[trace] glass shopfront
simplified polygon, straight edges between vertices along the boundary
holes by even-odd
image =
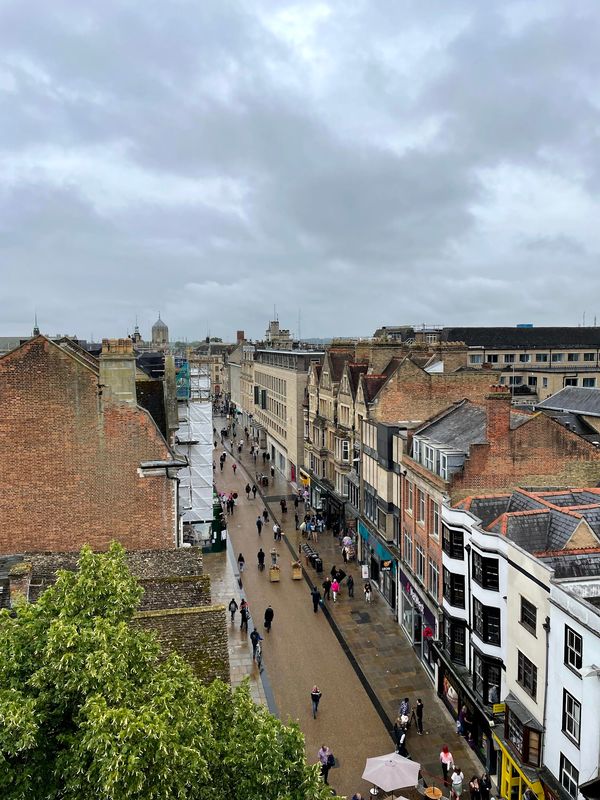
[[[437,634],[437,621],[436,616],[428,607],[419,593],[405,574],[400,570],[401,606],[401,625],[411,642],[417,655],[432,678],[434,676],[435,668],[432,650],[430,645]]]
[[[369,577],[377,586],[383,597],[392,609],[396,609],[396,567],[397,563],[393,556],[385,547],[369,530],[359,519],[358,525],[359,539],[361,547],[360,554],[361,562],[369,567]]]

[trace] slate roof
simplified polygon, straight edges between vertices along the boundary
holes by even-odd
[[[600,442],[600,434],[590,425],[579,414],[568,411],[559,411],[545,408],[540,411],[582,438],[592,443]]]
[[[554,578],[564,578],[587,577],[600,575],[600,551],[591,550],[588,552],[581,552],[570,554],[567,550],[557,554],[538,556],[539,560],[554,570],[555,573]]]
[[[368,369],[368,363],[360,364],[352,364],[348,364],[348,372],[349,380],[352,396],[355,398],[361,374],[365,374]]]
[[[510,495],[503,495],[499,496],[476,497],[470,498],[466,506],[472,513],[482,521],[482,525],[486,528],[507,510],[509,501],[511,497]]]
[[[363,385],[366,402],[372,402],[387,379],[385,375],[368,375],[364,374],[361,378]]]
[[[581,347],[600,348],[600,328],[592,327],[539,327],[527,328],[505,327],[444,327],[441,332],[441,341],[457,341],[464,342],[467,346],[482,347],[489,349],[545,349],[574,348]]]
[[[329,357],[331,365],[331,378],[332,382],[339,382],[342,376],[345,365],[353,354],[351,350],[342,353],[329,351]]]
[[[424,436],[439,445],[468,454],[470,448],[473,444],[486,443],[486,412],[484,408],[476,405],[465,400],[450,409],[436,420],[418,429],[418,436]]]
[[[566,411],[589,416],[600,416],[600,389],[596,388],[572,387],[566,387],[537,404],[537,408],[561,411]]]

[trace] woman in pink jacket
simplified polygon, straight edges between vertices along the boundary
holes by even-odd
[[[331,585],[331,589],[333,596],[333,601],[335,604],[337,596],[340,590],[340,585],[336,577],[332,581]]]

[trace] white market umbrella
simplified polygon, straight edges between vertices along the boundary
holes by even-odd
[[[367,759],[365,769],[362,775],[363,779],[373,784],[386,792],[392,792],[398,789],[417,785],[421,765],[394,752],[392,753]]]

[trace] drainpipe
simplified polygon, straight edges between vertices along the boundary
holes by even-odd
[[[541,749],[540,756],[543,764],[543,755],[545,748],[545,737],[546,729],[547,707],[548,681],[549,648],[549,636],[551,627],[550,624],[550,617],[546,616],[545,621],[542,626],[545,632],[546,640],[546,652],[545,665],[546,673],[545,677],[544,698],[543,727],[542,735],[544,739],[541,744]]]
[[[468,592],[466,600],[467,606],[467,616],[469,632],[471,633],[472,629],[472,605],[471,601],[472,597],[471,582],[471,571],[470,560],[471,546],[468,542],[464,548],[467,555],[467,572]],[[469,672],[472,676],[472,651],[471,636],[469,633]]]

